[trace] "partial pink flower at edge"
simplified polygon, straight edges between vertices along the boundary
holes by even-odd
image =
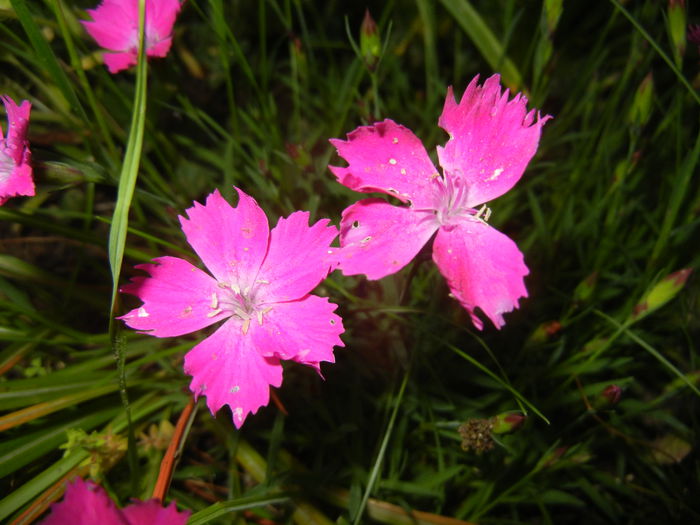
[[[138,0],[103,0],[98,7],[87,11],[93,21],[80,21],[87,31],[99,45],[107,50],[104,55],[104,61],[110,73],[114,74],[136,64],[138,56],[139,21]],[[153,57],[165,57],[169,52],[172,41],[172,29],[181,5],[180,0],[146,0],[145,9],[145,25],[146,55]]]
[[[542,126],[550,117],[526,109],[527,98],[520,94],[510,99],[508,90],[502,91],[499,75],[494,75],[479,86],[477,77],[473,78],[458,104],[449,88],[439,125],[451,136],[444,147],[438,147],[438,156],[443,173],[438,173],[420,140],[408,129],[388,119],[370,126],[360,127],[347,135],[347,140],[331,139],[338,152],[348,163],[347,167],[329,166],[339,182],[356,191],[386,193],[408,204],[404,207],[394,206],[380,199],[364,199],[348,207],[342,214],[338,265],[345,275],[363,274],[372,279],[378,279],[402,269],[436,233],[432,257],[448,283],[452,294],[469,313],[476,328],[483,329],[483,321],[474,313],[477,307],[499,328],[505,324],[503,314],[517,308],[520,297],[528,297],[523,278],[529,272],[517,247],[513,241],[488,225],[485,211],[476,207],[510,190],[520,178],[538,146]]]
[[[137,500],[123,509],[119,509],[100,486],[90,481],[79,478],[67,484],[63,501],[52,504],[50,514],[40,523],[43,525],[185,525],[191,511],[178,512],[174,502],[165,508],[156,500],[150,500],[143,502]]]
[[[4,204],[9,198],[16,196],[35,196],[35,188],[32,176],[31,157],[27,135],[31,105],[29,101],[25,100],[18,106],[9,96],[3,95],[0,98],[4,104],[8,119],[7,134],[3,139],[2,129],[0,129],[0,205]]]
[[[190,387],[195,396],[206,395],[209,408],[213,415],[224,405],[230,406],[236,427],[240,427],[248,416],[269,402],[269,386],[279,387],[282,382],[281,360],[293,360],[319,370],[320,361],[334,362],[333,346],[344,346],[339,336],[343,331],[342,319],[333,312],[338,307],[327,299],[308,293],[324,279],[332,268],[330,244],[337,235],[337,229],[324,219],[309,227],[309,213],[298,211],[280,220],[270,232],[266,216],[254,200],[238,189],[239,204],[234,208],[216,191],[209,196],[204,205],[195,202],[180,221],[188,241],[210,273],[201,270],[184,260],[176,257],[159,257],[150,264],[136,266],[150,275],[134,277],[121,291],[139,297],[144,303],[120,318],[131,328],[159,337],[183,335],[223,321],[215,331],[185,355],[184,371],[192,376]]]

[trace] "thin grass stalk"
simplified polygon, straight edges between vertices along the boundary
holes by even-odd
[[[363,515],[367,506],[370,496],[373,490],[381,469],[388,444],[391,437],[398,412],[401,405],[410,374],[411,370],[412,362],[409,362],[409,366],[405,373],[394,402],[394,406],[376,458],[368,479],[366,488],[359,506],[356,510],[356,514],[352,525],[358,525],[361,521]]]
[[[128,428],[128,456],[133,486],[135,490],[138,482],[138,461],[136,455],[136,443],[131,419],[126,381],[124,339],[119,333],[119,324],[115,322],[120,276],[128,227],[128,217],[138,174],[144,135],[147,92],[147,64],[145,52],[145,0],[139,0],[139,46],[136,85],[131,126],[124,161],[119,179],[118,194],[109,235],[109,258],[113,281],[109,322],[109,331],[113,352],[117,361],[119,373],[119,388],[126,415]]]

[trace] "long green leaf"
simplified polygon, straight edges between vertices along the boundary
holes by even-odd
[[[110,339],[119,370],[119,390],[127,418],[129,430],[128,435],[129,447],[128,456],[132,478],[132,485],[136,486],[137,464],[134,433],[131,425],[129,404],[126,385],[124,338],[118,334],[119,326],[115,321],[116,309],[120,275],[128,229],[128,218],[139,169],[144,135],[147,93],[147,63],[145,53],[145,0],[139,0],[139,47],[136,85],[131,126],[124,160],[119,180],[117,200],[110,230],[108,248],[113,282],[109,322]]]
[[[204,509],[193,514],[188,521],[188,525],[203,525],[217,518],[233,512],[237,512],[253,508],[285,503],[290,499],[285,496],[275,496],[263,495],[265,496],[246,497],[224,502],[218,502]]]

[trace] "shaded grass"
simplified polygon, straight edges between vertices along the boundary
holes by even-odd
[[[225,409],[214,419],[203,408],[192,427],[169,494],[205,522],[255,522],[257,517],[301,523],[315,512],[319,520],[400,520],[396,509],[379,516],[376,500],[447,517],[489,523],[635,522],[697,520],[697,399],[687,384],[698,385],[698,285],[693,275],[663,307],[629,322],[655,285],[677,269],[696,267],[700,194],[696,178],[699,146],[697,83],[700,61],[691,45],[678,72],[662,56],[673,56],[661,2],[626,3],[627,17],[617,3],[566,2],[559,17],[555,2],[458,2],[460,16],[440,2],[369,3],[385,46],[374,80],[346,38],[345,23],[356,38],[365,5],[271,1],[255,3],[189,1],[182,12],[169,58],[149,63],[149,90],[140,173],[131,204],[124,270],[160,254],[190,254],[176,216],[216,188],[232,200],[234,183],[255,197],[274,221],[298,208],[312,211],[312,219],[334,217],[359,196],[335,183],[326,165],[339,163],[327,141],[373,120],[389,117],[413,129],[431,151],[447,137],[436,125],[447,84],[460,93],[474,74],[489,76],[500,59],[521,76],[512,79],[542,111],[556,117],[545,126],[539,151],[517,188],[492,203],[492,224],[518,241],[530,269],[529,296],[500,332],[488,327],[476,335],[426,254],[411,267],[378,283],[334,274],[318,290],[338,303],[347,329],[335,366],[324,366],[325,382],[299,366],[288,366],[278,395],[290,416],[268,406],[236,432]],[[90,455],[108,490],[122,501],[150,497],[163,448],[153,436],[169,437],[164,422],[175,420],[187,401],[181,357],[198,337],[162,340],[127,334],[125,369],[137,438],[136,491],[125,460],[113,461],[117,450],[75,448],[63,459],[64,426],[126,436],[113,357],[107,333],[111,292],[107,241],[136,87],[133,73],[111,76],[95,61],[94,46],[77,23],[81,10],[67,3],[33,4],[12,0],[0,47],[4,70],[1,92],[33,101],[31,139],[39,190],[36,198],[11,200],[0,212],[0,336],[6,347],[0,352],[2,420],[21,418],[0,436],[0,519],[16,515],[48,487]],[[531,416],[517,434],[498,436],[495,450],[479,455],[461,450],[458,428],[462,421],[523,409]],[[623,389],[619,404],[606,403],[600,393],[613,383]],[[472,41],[474,26],[492,34],[490,51]],[[57,410],[29,416],[17,411],[45,409],[52,402]],[[652,88],[647,102],[638,94],[649,77]],[[18,461],[15,450],[29,450],[26,462]]]

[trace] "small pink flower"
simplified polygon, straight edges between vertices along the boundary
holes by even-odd
[[[370,126],[360,127],[347,136],[347,140],[331,139],[338,152],[348,163],[348,167],[329,167],[340,182],[355,191],[385,193],[410,204],[405,207],[394,206],[381,199],[373,198],[362,200],[344,210],[341,223],[339,265],[345,275],[364,274],[370,279],[378,279],[402,269],[437,232],[433,246],[433,259],[447,281],[453,295],[470,314],[473,323],[479,330],[484,326],[473,310],[478,306],[498,329],[505,324],[502,314],[516,307],[520,297],[528,297],[523,278],[529,272],[514,241],[487,225],[488,211],[475,207],[505,193],[518,181],[537,148],[542,126],[551,116],[535,117],[535,110],[526,113],[526,98],[519,94],[509,101],[509,91],[502,92],[499,75],[493,75],[480,87],[477,77],[472,80],[458,105],[449,87],[439,125],[451,136],[445,146],[437,150],[443,174],[438,173],[420,140],[408,129],[388,119]]]
[[[213,277],[180,258],[166,256],[136,267],[149,273],[151,277],[136,277],[120,291],[138,296],[145,303],[121,318],[132,328],[160,337],[178,336],[224,321],[215,332],[186,354],[184,369],[193,377],[189,388],[196,396],[206,395],[209,408],[214,415],[224,404],[231,408],[235,426],[240,428],[248,414],[269,402],[269,385],[280,387],[282,380],[281,359],[292,360],[320,369],[320,361],[334,362],[333,345],[344,346],[339,336],[343,331],[342,319],[332,312],[338,307],[324,298],[309,294],[327,275],[331,268],[329,260],[329,245],[337,235],[337,229],[324,219],[309,227],[309,213],[299,211],[279,220],[271,232],[265,214],[250,196],[238,189],[239,203],[234,209],[216,191],[208,197],[205,205],[196,203],[180,221],[188,241]]]
[[[35,195],[35,190],[30,163],[31,155],[27,138],[27,133],[31,103],[25,99],[19,106],[9,97],[4,95],[0,97],[4,105],[8,118],[8,126],[5,139],[0,128],[0,205],[4,204],[11,197],[20,195],[31,196]]]
[[[42,521],[40,525],[185,525],[191,511],[178,512],[174,502],[164,508],[155,498],[145,502],[137,501],[127,506],[123,509],[119,509],[109,497],[103,488],[90,481],[86,481],[77,477],[72,483],[68,483],[63,501],[52,504],[50,515]]]
[[[139,36],[139,17],[138,0],[104,0],[96,9],[87,10],[93,21],[82,21],[83,26],[99,45],[111,52],[104,53],[104,61],[111,73],[116,73],[137,63]],[[146,55],[153,57],[165,57],[170,50],[173,26],[181,5],[179,0],[145,0],[145,27]]]

